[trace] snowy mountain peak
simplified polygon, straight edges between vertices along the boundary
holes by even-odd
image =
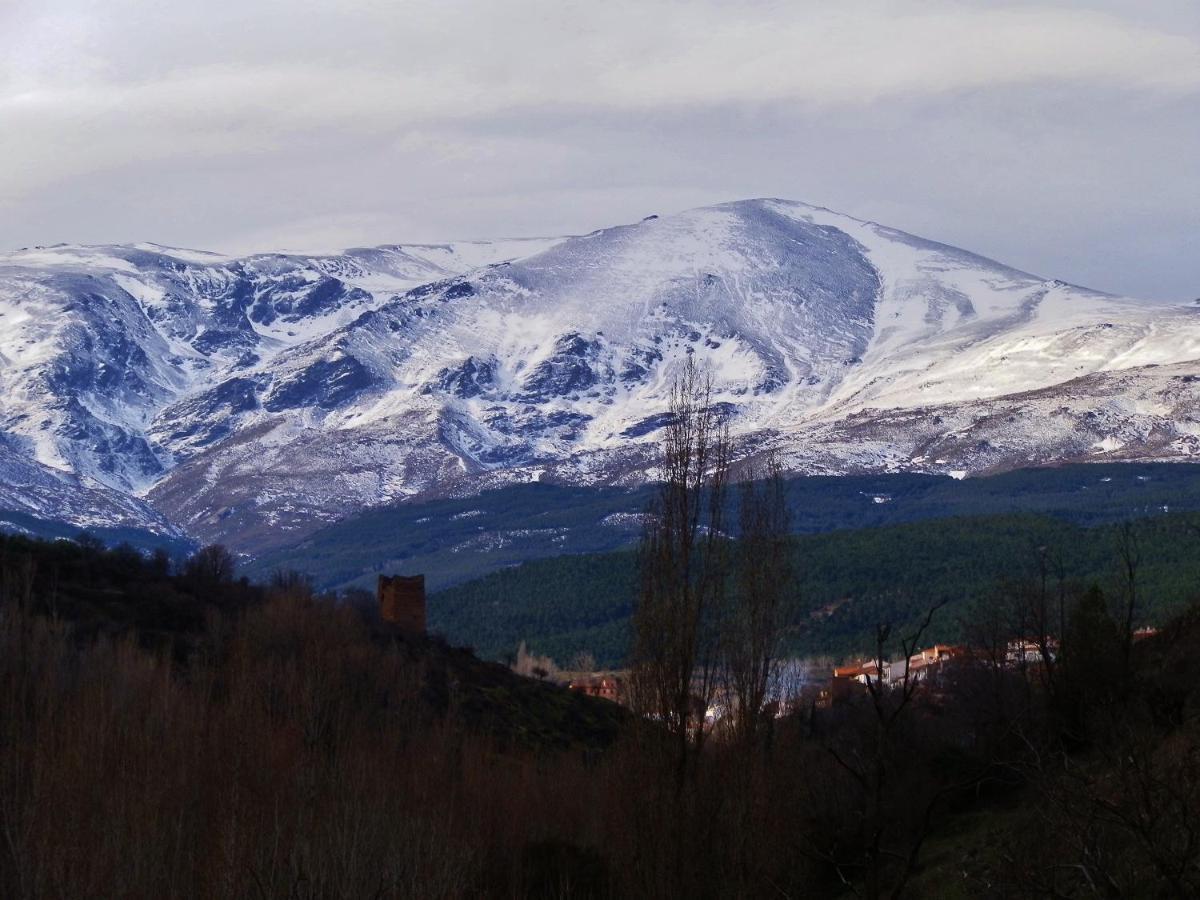
[[[976,472],[1050,458],[1188,458],[1200,437],[1187,370],[1200,355],[1200,309],[1118,298],[1024,273],[971,253],[811,205],[777,198],[722,203],[566,238],[360,248],[330,255],[264,254],[237,258],[152,245],[36,248],[0,255],[0,438],[49,471],[126,495],[136,494],[194,533],[245,544],[282,539],[362,507],[425,494],[470,491],[508,480],[541,477],[586,482],[642,479],[665,412],[668,386],[688,356],[708,366],[744,452],[774,443],[798,470],[838,471],[900,468]]]

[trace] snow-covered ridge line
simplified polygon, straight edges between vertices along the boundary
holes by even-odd
[[[0,425],[39,462],[56,470],[79,473],[113,488],[136,491],[148,487],[173,461],[168,451],[147,444],[144,433],[163,408],[247,368],[265,368],[281,350],[322,336],[413,287],[554,244],[553,239],[483,243],[358,248],[330,258],[265,254],[244,258],[150,244],[32,248],[0,254],[0,356],[7,369],[0,377],[9,399],[0,406]],[[38,421],[26,411],[45,401],[45,417]],[[95,439],[91,449],[78,447],[84,434]],[[116,453],[106,444],[115,438],[123,447]]]
[[[261,254],[233,257],[152,245],[38,248],[0,255],[0,436],[39,465],[148,502],[197,534],[238,543],[270,532],[291,535],[370,505],[539,477],[585,484],[644,479],[672,379],[689,355],[704,361],[744,453],[774,443],[799,470],[830,471],[908,469],[972,473],[1057,458],[1189,458],[1197,433],[1189,374],[1200,354],[1200,309],[1119,298],[1025,273],[977,255],[803,203],[768,198],[722,204],[567,238],[361,247],[338,254]]]

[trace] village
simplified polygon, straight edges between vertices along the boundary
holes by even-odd
[[[994,650],[955,644],[935,643],[906,657],[890,660],[861,659],[823,671],[800,661],[781,661],[774,678],[766,713],[777,718],[801,709],[826,710],[867,697],[873,692],[910,691],[935,704],[949,685],[968,672],[990,669],[1020,673],[1032,678],[1057,659],[1060,641],[1054,637],[1009,640]],[[561,673],[557,679],[571,690],[627,706],[631,705],[627,671]],[[718,687],[703,716],[704,728],[718,731],[732,707],[726,691]],[[1136,642],[1156,634],[1158,629],[1149,626],[1137,629],[1132,636]],[[698,707],[695,720],[700,720]]]
[[[771,677],[764,714],[777,718],[802,709],[827,710],[875,694],[907,692],[935,705],[954,681],[975,670],[1001,670],[1034,677],[1057,660],[1060,645],[1057,637],[1047,635],[1006,640],[991,649],[960,644],[936,643],[895,659],[861,657],[855,661],[823,669],[816,663],[800,660],[779,660]],[[531,653],[522,642],[510,667],[519,675],[559,684],[573,692],[634,708],[628,670],[594,671],[586,653],[577,660],[577,667],[561,671],[550,658]],[[381,620],[403,631],[424,632],[426,627],[426,594],[424,576],[380,576],[377,581],[376,598]],[[719,732],[737,705],[718,677],[711,702],[705,704],[698,692],[694,697],[691,728],[702,727],[709,732]],[[1136,642],[1158,633],[1148,625],[1132,632]]]

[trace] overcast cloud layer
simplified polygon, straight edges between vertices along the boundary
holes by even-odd
[[[0,0],[0,248],[59,242],[149,241],[219,250],[304,249],[465,237],[573,233],[722,200],[764,195],[806,200],[974,250],[1028,270],[1115,292],[1183,300],[1200,296],[1200,8],[1196,0],[989,2],[653,2],[538,0],[277,2],[273,0]]]

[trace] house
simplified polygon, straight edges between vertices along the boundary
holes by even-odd
[[[570,690],[615,702],[621,702],[623,695],[623,687],[619,679],[612,675],[595,675],[572,680],[567,685]]]
[[[1040,665],[1043,661],[1042,645],[1039,641],[1029,638],[1009,640],[1006,645],[1005,658],[1005,666],[1012,667],[1034,665]],[[1052,662],[1057,656],[1058,641],[1050,637],[1046,642],[1046,652]]]
[[[936,644],[931,647],[920,650],[907,659],[907,669],[903,661],[892,664],[893,684],[902,682],[907,674],[908,680],[922,680],[939,671],[943,665],[955,659],[960,659],[968,655],[965,648],[953,645]]]
[[[848,679],[865,686],[870,682],[886,682],[889,677],[889,673],[892,663],[888,661],[883,661],[882,666],[876,660],[868,660],[834,669],[834,679]]]
[[[872,683],[894,688],[906,682],[920,681],[939,671],[944,664],[952,660],[967,657],[970,653],[964,648],[956,645],[936,644],[912,654],[909,658],[892,661],[867,660],[835,668],[828,688],[818,696],[818,708],[825,708],[860,693]]]
[[[869,684],[886,684],[889,678],[890,662],[884,661],[882,669],[877,661],[869,660],[835,668],[829,687],[829,704],[844,701],[868,689]]]
[[[919,651],[910,657],[910,665],[917,664],[924,666],[941,663],[964,654],[964,648],[952,645],[936,644],[934,646]]]

